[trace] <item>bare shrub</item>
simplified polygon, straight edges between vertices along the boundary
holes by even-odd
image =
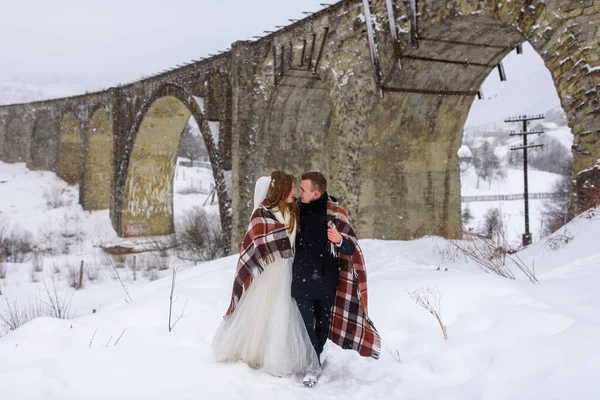
[[[443,247],[440,247],[439,243],[434,237],[434,251],[441,257],[441,261],[438,265],[437,270],[442,270],[443,267],[446,272],[448,268],[444,268],[446,261],[457,262],[465,260],[465,256],[455,247],[451,241],[444,240],[444,244]]]
[[[35,272],[41,272],[43,271],[44,263],[43,256],[40,251],[36,250],[34,250],[32,256],[31,263],[32,261],[32,266]]]
[[[85,268],[85,272],[88,280],[91,282],[95,281],[99,279],[101,268],[94,264],[91,265],[89,265]]]
[[[393,351],[388,349],[388,351],[392,357],[397,363],[401,363],[401,358],[399,350],[393,350]]]
[[[170,264],[169,261],[168,255],[158,254],[159,255],[154,254],[151,258],[153,265],[153,267],[160,271],[161,271],[169,269]]]
[[[143,271],[143,276],[147,278],[151,281],[159,280],[159,276],[158,269],[149,265]]]
[[[54,182],[54,183],[45,188],[43,196],[46,203],[47,209],[54,209],[63,207],[67,205],[67,202],[65,198],[66,190],[65,188],[62,188],[58,182]]]
[[[462,241],[453,241],[453,244],[467,257],[471,259],[486,273],[492,273],[510,279],[515,279],[514,275],[506,265],[506,256],[507,252],[501,247],[496,245],[493,241],[488,238],[471,233],[465,233]]]
[[[177,231],[177,241],[178,249],[188,253],[192,253],[198,260],[211,260],[225,255],[225,251],[226,241],[221,229],[220,219],[218,215],[214,214],[208,214],[203,208],[195,207],[186,212],[180,219]]]
[[[0,322],[2,322],[8,330],[15,330],[27,322],[38,317],[41,317],[46,315],[39,303],[29,307],[21,305],[17,300],[9,301],[7,297],[5,300],[6,306],[2,313],[0,311]]]
[[[535,274],[518,256],[515,251],[507,250],[508,246],[505,236],[502,235],[500,239],[505,247],[499,245],[490,239],[469,232],[464,234],[464,240],[451,242],[467,257],[474,261],[485,273],[491,273],[513,280],[516,278],[507,264],[505,260],[509,259],[523,272],[532,283],[539,283],[535,276]]]
[[[64,296],[59,295],[54,279],[52,279],[52,288],[50,289],[44,280],[45,294],[44,298],[38,298],[34,304],[24,305],[15,300],[11,301],[5,299],[6,306],[0,313],[0,321],[10,330],[14,330],[18,328],[29,321],[39,317],[51,316],[56,318],[67,319],[70,317],[70,311],[72,295],[67,292]]]
[[[420,305],[430,312],[434,316],[438,322],[442,331],[445,340],[449,339],[448,338],[447,329],[442,320],[441,313],[441,294],[437,288],[428,287],[426,288],[421,288],[408,293],[410,297],[414,299],[416,303]]]
[[[82,218],[79,212],[75,212],[71,217],[71,220],[74,227],[75,239],[74,237],[75,243],[79,251],[82,251],[82,245],[85,239],[85,233],[83,225]]]
[[[0,260],[9,260],[11,256],[11,251],[12,247],[9,242],[8,237],[7,235],[6,237],[0,238]]]
[[[168,269],[169,266],[167,258],[163,257],[159,254],[155,253],[149,253],[139,257],[140,266],[137,268],[142,270],[142,275],[152,281],[158,280],[160,276],[159,271],[163,270]]]
[[[474,217],[471,211],[469,204],[467,202],[467,205],[462,214],[462,219],[463,225],[467,225],[472,221]]]
[[[565,234],[559,234],[553,235],[547,238],[545,242],[545,248],[550,251],[554,251],[562,247],[566,244],[573,240],[573,236],[572,236],[565,230]]]
[[[125,285],[121,279],[117,269],[116,264],[113,260],[112,258],[107,256],[104,260],[105,260],[104,263],[108,263],[112,269],[115,275],[115,279],[118,279],[125,292],[128,298],[124,300],[128,303],[132,302],[132,299],[128,292],[128,291]]]
[[[177,190],[177,193],[182,195],[197,194],[208,194],[208,191],[204,189],[201,187],[197,187],[191,186],[193,187],[187,187]]]
[[[8,223],[4,218],[0,217],[0,261],[1,261],[5,260],[7,256],[7,252],[5,248],[6,246],[6,240],[8,236],[9,231],[8,228]]]
[[[174,268],[172,276],[172,285],[169,300],[170,298],[169,315],[169,333],[184,316],[185,311],[187,304],[187,300],[179,316],[177,316],[174,322],[172,322],[173,310],[173,304],[178,300],[173,298],[174,294],[177,269],[178,268]]]
[[[175,246],[175,243],[171,240],[167,238],[154,238],[150,243],[154,255],[152,263],[156,265],[159,270],[165,270],[169,268],[169,250]]]
[[[60,275],[61,273],[61,269],[59,265],[55,263],[53,265],[53,274],[56,275]]]
[[[21,310],[16,300],[11,303],[8,299],[5,299],[6,304],[6,308],[4,312],[0,313],[0,321],[10,330],[15,330],[29,320],[28,316]]]
[[[23,263],[26,257],[34,248],[32,235],[29,231],[20,227],[14,227],[9,234],[5,234],[0,245],[0,256],[6,260],[9,260],[16,263]]]
[[[71,217],[65,212],[62,218],[58,221],[59,227],[58,231],[60,240],[60,249],[63,254],[69,254],[76,241],[76,237],[77,233],[73,222]]]
[[[51,290],[43,279],[46,297],[38,300],[47,307],[47,312],[50,316],[61,319],[66,319],[70,318],[72,296],[74,292],[70,293],[67,290],[64,295],[60,295],[56,287],[54,276],[51,277],[52,284]]]
[[[569,211],[570,202],[571,180],[570,175],[563,175],[555,182],[552,188],[552,192],[557,196],[543,201],[543,214],[544,218],[543,231],[543,235],[546,236],[556,231],[566,224],[571,218]]]
[[[484,220],[482,228],[482,233],[486,238],[491,239],[497,242],[503,235],[503,224],[500,210],[497,208],[491,208],[486,211],[484,216]]]
[[[39,277],[37,272],[35,271],[35,267],[32,265],[31,264],[29,271],[30,279],[32,283],[36,283],[39,282]]]
[[[46,254],[55,255],[59,253],[56,243],[56,232],[52,228],[52,226],[49,222],[42,226],[38,230],[38,245],[39,251]]]
[[[527,277],[531,283],[539,283],[535,275],[535,266],[534,262],[531,269],[522,261],[516,252],[515,253],[509,254],[508,257]]]
[[[75,266],[68,263],[65,268],[67,272],[69,285],[71,288],[78,289],[83,289],[83,263],[79,266]]]
[[[108,264],[110,265],[114,265],[115,268],[125,268],[127,263],[127,258],[125,254],[114,254],[116,255],[112,255],[112,258],[108,257]]]
[[[139,266],[138,259],[136,255],[134,255],[132,261],[130,265],[130,269],[132,270],[133,276],[134,281],[137,281],[137,274],[139,270]]]

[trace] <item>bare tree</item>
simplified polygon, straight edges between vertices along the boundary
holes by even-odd
[[[571,180],[570,175],[563,175],[555,182],[552,188],[552,192],[556,194],[556,197],[544,201],[543,206],[544,223],[543,234],[546,236],[556,231],[567,223],[570,219],[569,208],[570,202]]]
[[[486,211],[484,216],[484,220],[482,230],[485,237],[489,239],[497,241],[503,234],[503,223],[500,211],[498,208],[491,208]]]
[[[192,124],[189,122],[185,127],[179,149],[179,156],[187,158],[190,160],[192,167],[194,165],[194,161],[204,158],[208,154],[202,137],[199,130]],[[193,119],[189,120],[193,122]]]
[[[557,139],[546,135],[542,139],[544,146],[541,148],[535,148],[528,152],[528,162],[529,166],[538,170],[558,174],[566,174],[570,172],[572,161],[572,152],[568,147],[564,145]],[[521,168],[523,164],[523,152],[519,151],[511,151],[508,160],[509,165],[516,167]],[[535,140],[534,142],[540,143],[540,140]]]
[[[477,189],[479,186],[480,178],[488,182],[490,187],[492,179],[497,176],[503,176],[504,172],[500,170],[500,159],[495,155],[493,147],[486,141],[483,145],[476,149],[473,159],[473,164],[476,170],[478,179],[477,182]]]
[[[467,202],[467,205],[464,210],[462,214],[462,217],[463,225],[468,225],[473,219],[474,218],[469,205]]]

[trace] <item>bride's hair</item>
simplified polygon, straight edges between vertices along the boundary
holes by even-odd
[[[273,208],[276,207],[283,213],[287,210],[289,210],[291,215],[290,223],[288,227],[288,231],[292,231],[296,222],[299,218],[299,209],[297,204],[294,200],[292,203],[287,203],[287,198],[295,183],[295,177],[282,171],[273,171],[271,174],[271,182],[267,194],[266,199]]]

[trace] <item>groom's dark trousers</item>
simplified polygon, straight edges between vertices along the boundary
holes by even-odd
[[[331,318],[331,312],[335,297],[339,275],[339,261],[328,249],[329,244],[327,236],[327,202],[329,197],[326,191],[320,198],[307,204],[300,203],[300,228],[296,237],[292,282],[292,296],[295,298],[313,346],[318,356],[322,353],[326,341],[328,337]],[[339,247],[340,253],[349,255],[354,252],[354,246],[345,237]]]

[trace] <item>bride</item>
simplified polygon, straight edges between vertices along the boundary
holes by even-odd
[[[239,257],[230,306],[214,337],[212,344],[214,357],[219,361],[243,361],[253,368],[260,369],[277,376],[311,373],[319,370],[319,363],[296,303],[291,294],[292,265],[294,256],[294,246],[299,214],[294,191],[295,177],[280,171],[273,171],[270,177],[259,177],[255,187],[255,206]]]

